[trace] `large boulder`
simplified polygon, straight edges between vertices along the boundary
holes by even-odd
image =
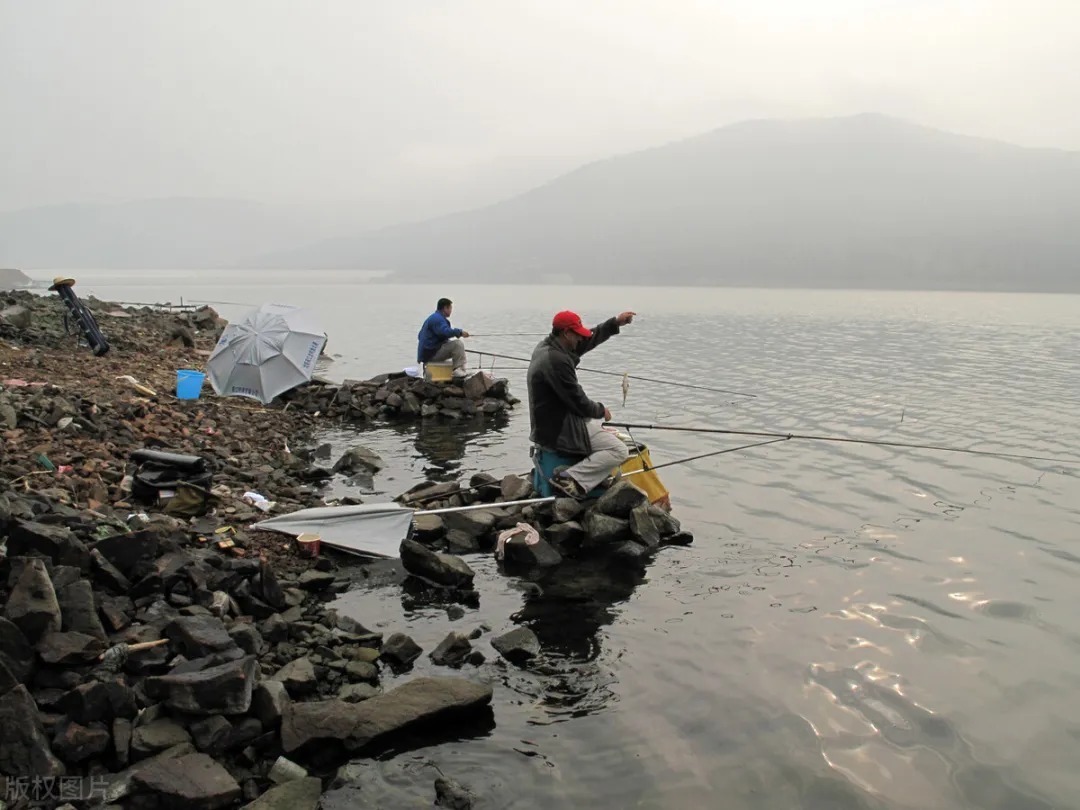
[[[628,481],[622,480],[617,482],[602,495],[597,502],[596,510],[603,514],[616,518],[627,519],[633,509],[649,503],[647,494]]]
[[[61,697],[59,707],[72,721],[85,725],[97,723],[111,724],[116,718],[131,719],[136,717],[139,709],[135,692],[129,687],[118,681],[92,681],[76,686]]]
[[[610,516],[595,509],[585,517],[583,524],[584,533],[583,546],[589,548],[606,546],[629,538],[629,524],[628,520]]]
[[[472,646],[468,637],[462,633],[450,632],[429,656],[434,664],[453,667],[460,667],[472,650]]]
[[[98,659],[99,655],[105,651],[105,642],[98,638],[77,632],[49,633],[38,642],[37,649],[42,661],[47,664],[71,665],[91,663]]]
[[[397,668],[407,667],[422,654],[422,648],[408,635],[401,633],[394,633],[385,640],[379,657]]]
[[[21,520],[17,520],[11,530],[7,543],[7,553],[9,557],[28,556],[37,556],[49,558],[53,564],[75,566],[84,571],[89,570],[89,551],[83,542],[66,526],[46,524]]]
[[[525,663],[538,655],[540,651],[539,639],[533,631],[524,627],[519,627],[491,639],[491,644],[499,654],[512,663],[520,665]]]
[[[216,653],[230,650],[236,647],[235,641],[229,634],[221,619],[211,615],[195,615],[176,618],[165,627],[165,634],[179,649],[184,656],[190,659],[200,658]]]
[[[133,731],[130,746],[131,753],[135,759],[144,759],[178,745],[191,742],[192,738],[188,731],[179,723],[169,718],[160,718],[151,722],[136,727]]]
[[[401,561],[405,569],[409,573],[440,585],[458,588],[471,588],[475,575],[474,571],[460,558],[452,555],[433,552],[416,541],[404,540],[400,548]]]
[[[59,604],[44,561],[38,557],[27,560],[22,572],[11,592],[5,607],[5,617],[19,628],[28,641],[35,643],[43,637],[61,630],[62,620]]]
[[[272,676],[272,680],[281,682],[285,687],[291,697],[297,698],[312,694],[317,690],[318,682],[312,661],[307,656],[293,660],[280,669]]]
[[[366,473],[371,474],[383,469],[385,463],[377,452],[362,445],[357,445],[346,451],[333,467],[333,472],[354,473]]]
[[[247,712],[250,706],[257,664],[254,655],[197,671],[149,677],[144,682],[144,689],[152,699],[160,700],[171,709],[196,715],[229,714],[241,714]]]
[[[306,751],[327,743],[338,744],[351,751],[359,751],[394,733],[410,727],[480,710],[490,703],[493,694],[490,686],[456,678],[424,678],[414,679],[386,693],[356,704],[335,700],[290,704],[282,723],[281,738],[284,752]]]
[[[508,568],[545,568],[559,565],[562,561],[562,556],[552,545],[542,538],[533,543],[527,542],[525,533],[518,533],[507,539],[503,546],[504,562]]]
[[[490,511],[483,509],[479,510],[447,513],[442,516],[444,524],[449,531],[461,531],[470,537],[477,538],[483,536],[492,530],[496,521],[495,515]]]
[[[135,795],[147,793],[157,807],[179,810],[216,810],[232,806],[241,796],[241,787],[224,767],[206,754],[195,753],[175,758],[159,759],[138,770],[132,778]]]
[[[34,666],[34,650],[19,627],[8,619],[0,616],[0,662],[6,665],[14,677],[21,682],[27,681]]]
[[[61,613],[63,630],[82,633],[104,641],[107,637],[98,615],[91,583],[86,580],[79,580],[57,590],[57,598]]]
[[[36,704],[23,684],[19,684],[0,699],[0,729],[4,730],[0,738],[0,774],[15,777],[56,777],[65,774],[65,767],[53,753],[46,737]]]
[[[244,806],[243,810],[314,810],[318,807],[322,788],[321,780],[314,777],[305,777],[281,784],[270,789],[253,802]]]

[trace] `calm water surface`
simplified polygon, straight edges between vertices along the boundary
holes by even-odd
[[[350,611],[370,625],[409,632],[428,651],[452,628],[467,631],[483,622],[497,632],[525,622],[542,638],[544,656],[527,670],[505,667],[481,640],[490,662],[465,674],[495,686],[495,728],[362,765],[364,800],[377,807],[429,806],[436,768],[469,784],[488,807],[961,808],[1067,808],[1080,806],[1080,633],[1075,594],[1080,580],[1080,467],[887,448],[794,441],[672,467],[663,473],[679,518],[697,537],[693,547],[662,550],[643,577],[615,578],[594,571],[534,588],[500,575],[486,555],[472,559],[482,604],[454,622],[434,606],[405,614],[398,588],[361,589],[344,597]],[[634,326],[587,357],[584,365],[754,393],[750,399],[636,381],[623,407],[619,378],[582,374],[586,390],[628,421],[817,433],[1080,458],[1080,297],[911,293],[555,287],[409,287],[352,283],[341,273],[80,273],[77,292],[133,301],[213,300],[227,318],[268,300],[310,305],[325,319],[337,378],[362,377],[412,364],[416,330],[440,294],[456,299],[454,323],[477,333],[542,332],[554,311],[572,307],[594,322],[628,308],[641,313]],[[524,405],[493,432],[434,425],[330,435],[339,446],[363,440],[390,462],[369,501],[393,496],[422,477],[527,470],[528,418]],[[641,431],[657,463],[742,443],[729,438]],[[469,347],[524,357],[538,336],[473,337]],[[525,395],[522,364],[498,359],[494,368]],[[415,671],[435,672],[425,656]]]

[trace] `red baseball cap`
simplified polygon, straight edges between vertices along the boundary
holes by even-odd
[[[581,336],[587,338],[592,336],[592,331],[582,325],[582,321],[579,315],[571,311],[561,311],[554,316],[552,324],[553,329],[569,329]]]

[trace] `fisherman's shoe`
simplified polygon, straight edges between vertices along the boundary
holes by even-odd
[[[584,500],[587,494],[578,482],[564,472],[557,472],[549,481],[551,487],[565,496],[579,500]]]

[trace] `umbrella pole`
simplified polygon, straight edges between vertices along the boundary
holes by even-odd
[[[498,508],[553,502],[557,498],[554,496],[547,497],[498,503],[491,503],[477,504],[459,507],[450,507],[438,509],[417,511],[412,514],[417,515],[433,515]]]

